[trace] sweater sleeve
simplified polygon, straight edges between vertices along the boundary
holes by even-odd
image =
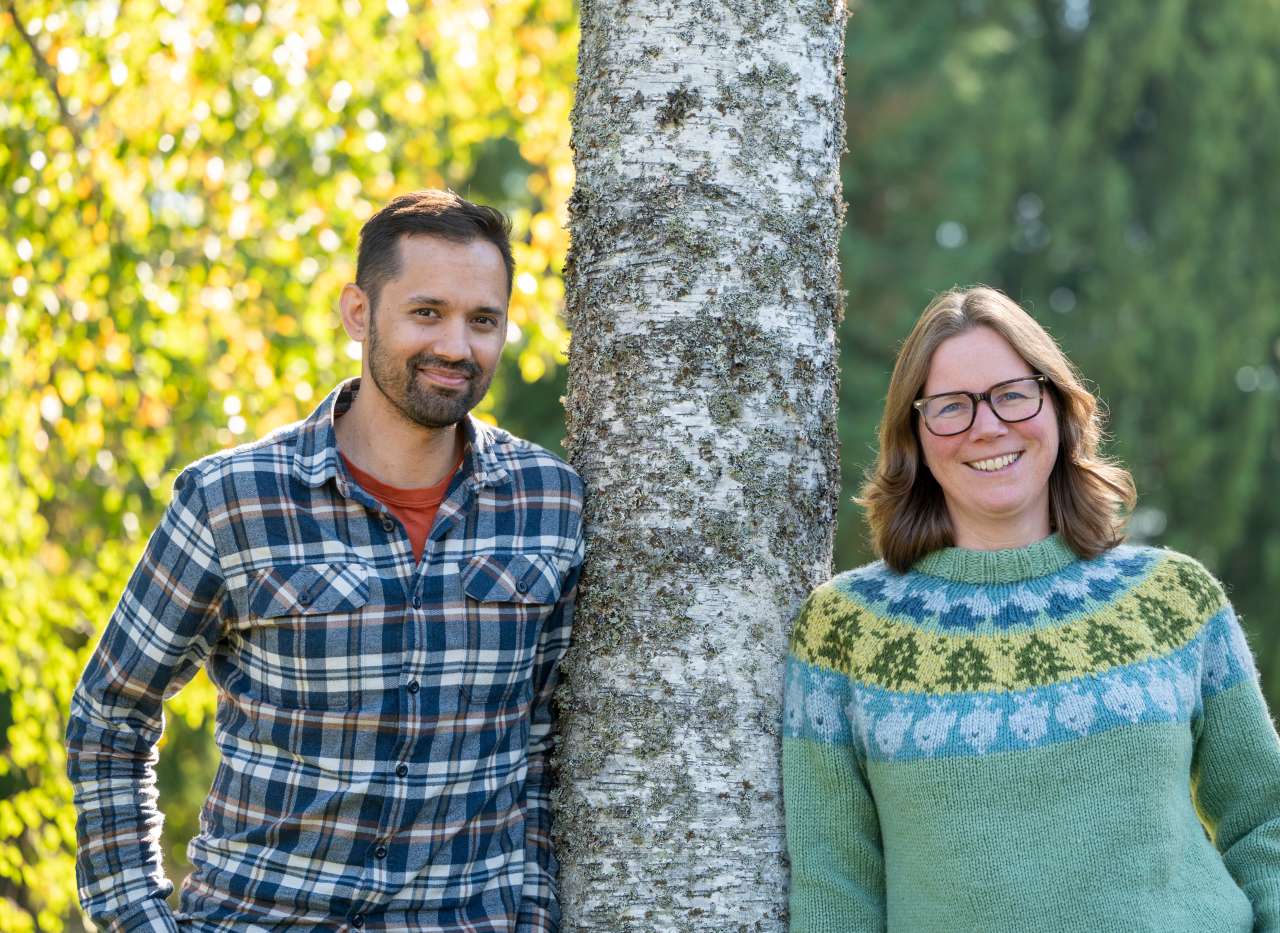
[[[790,900],[790,933],[865,933],[885,930],[885,873],[878,815],[867,780],[864,760],[848,712],[857,721],[856,701],[845,676],[820,665],[812,665],[800,657],[804,619],[802,614],[788,659],[784,702],[783,785],[791,875]]]
[[[1249,898],[1255,911],[1255,933],[1280,932],[1280,743],[1260,688],[1251,654],[1233,610],[1227,604],[1206,627],[1202,673],[1202,713],[1193,725],[1196,739],[1192,765],[1192,785],[1198,809],[1233,878]]]

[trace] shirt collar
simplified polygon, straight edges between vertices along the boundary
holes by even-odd
[[[300,425],[296,451],[293,461],[293,474],[301,483],[317,488],[333,478],[344,496],[349,495],[349,480],[338,453],[334,421],[349,409],[359,389],[361,379],[353,378],[339,384]],[[496,486],[508,480],[510,475],[495,450],[501,430],[478,420],[469,414],[461,422],[464,434],[464,467],[478,486]]]

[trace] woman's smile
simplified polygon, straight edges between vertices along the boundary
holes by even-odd
[[[981,460],[968,462],[968,466],[980,472],[991,474],[1004,472],[1020,460],[1024,451],[1018,450],[1005,454],[986,458]]]

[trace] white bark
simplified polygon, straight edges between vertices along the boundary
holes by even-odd
[[[838,171],[843,142],[843,0],[584,0],[574,127],[577,184],[571,205],[573,244],[566,272],[571,349],[567,447],[588,488],[588,560],[562,692],[556,830],[566,931],[784,930],[786,877],[779,774],[780,671],[790,621],[803,596],[830,573],[831,540],[839,483],[834,417],[836,382],[834,332],[842,306],[836,249],[842,212]]]

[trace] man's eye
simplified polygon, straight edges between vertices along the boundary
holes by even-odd
[[[485,315],[473,318],[473,323],[479,326],[486,327],[496,326],[497,322],[497,318]]]
[[[425,308],[419,308],[414,311],[414,314],[426,317],[437,316],[438,312],[433,308]]]

